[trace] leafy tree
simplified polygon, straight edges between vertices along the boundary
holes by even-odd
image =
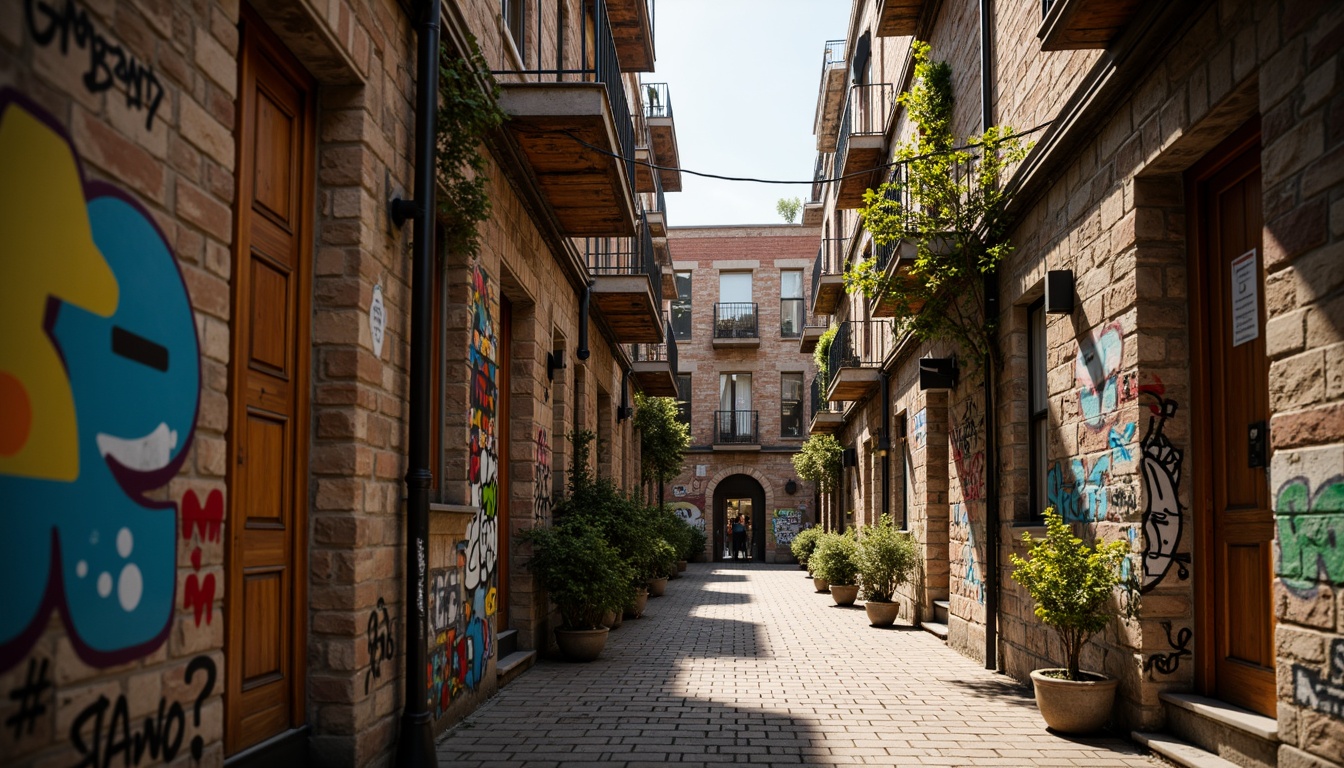
[[[1029,533],[1023,533],[1023,543],[1028,546],[1030,560],[1012,554],[1013,579],[1025,588],[1036,603],[1034,614],[1059,634],[1065,651],[1067,680],[1079,680],[1079,661],[1082,647],[1090,636],[1103,629],[1112,617],[1108,604],[1115,588],[1120,582],[1119,567],[1129,550],[1128,543],[1121,541],[1086,546],[1081,539],[1074,536],[1071,528],[1053,508],[1047,508],[1044,513],[1047,529],[1046,539],[1034,540]]]
[[[796,220],[799,211],[801,207],[801,199],[797,197],[792,198],[780,198],[777,202],[776,210],[786,223],[791,224]]]
[[[861,217],[876,246],[893,246],[904,239],[916,247],[912,263],[892,273],[878,270],[876,256],[849,266],[844,275],[847,292],[862,291],[868,299],[880,294],[896,306],[897,327],[923,341],[939,340],[956,342],[980,364],[994,360],[994,318],[985,317],[985,275],[993,273],[1012,249],[1007,239],[1006,194],[1002,183],[1009,168],[1024,158],[1030,147],[1008,127],[996,126],[966,139],[958,149],[951,130],[952,74],[948,63],[929,61],[929,44],[917,41],[914,45],[915,84],[898,98],[917,129],[913,137],[897,148],[895,156],[900,172],[877,189],[865,191]]]
[[[474,38],[469,38],[469,53],[465,56],[455,56],[445,45],[440,48],[439,107],[436,119],[436,174],[439,187],[437,216],[442,228],[442,245],[474,257],[478,252],[478,225],[489,218],[491,209],[488,188],[487,163],[480,147],[486,135],[503,123],[507,115],[497,105],[500,90]]]
[[[842,465],[843,449],[833,435],[816,433],[809,436],[792,459],[794,467],[800,478],[814,484],[819,492],[825,493],[834,489],[841,473]]]
[[[641,393],[636,393],[636,410],[634,416],[634,426],[640,431],[641,451],[641,477],[645,483],[657,483],[659,491],[659,505],[663,505],[665,484],[681,472],[686,451],[690,444],[689,428],[680,420],[676,399],[668,397],[646,397]]]

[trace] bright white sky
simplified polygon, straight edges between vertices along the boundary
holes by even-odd
[[[803,180],[812,178],[816,154],[812,130],[825,41],[845,38],[851,3],[847,0],[655,0],[655,72],[643,74],[643,82],[668,82],[682,168],[731,176]],[[808,200],[810,184],[792,186],[713,180],[682,173],[682,192],[668,194],[668,226],[782,223],[775,202],[784,196]]]

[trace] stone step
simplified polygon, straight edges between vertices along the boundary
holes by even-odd
[[[510,629],[499,632],[496,637],[496,642],[497,658],[502,659],[511,654],[517,651],[518,639],[518,630]]]
[[[944,624],[948,624],[950,613],[950,604],[948,600],[933,600],[934,612],[934,620],[939,623]]]
[[[1193,694],[1165,692],[1159,695],[1166,712],[1166,730],[1173,736],[1186,741],[1244,768],[1272,768],[1277,765],[1278,744],[1277,720],[1219,700]]]
[[[1178,765],[1187,768],[1241,768],[1236,764],[1187,742],[1167,734],[1134,731],[1130,735],[1138,742],[1164,758]]]
[[[505,686],[535,664],[537,653],[533,651],[516,651],[500,658],[497,667],[497,680],[500,688]]]
[[[948,633],[948,628],[946,624],[937,622],[925,621],[920,623],[921,628],[933,634],[946,643]]]

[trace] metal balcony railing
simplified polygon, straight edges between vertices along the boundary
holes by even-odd
[[[904,166],[897,165],[892,168],[886,179],[887,188],[883,196],[883,202],[899,213],[897,228],[901,237],[884,245],[874,244],[873,254],[876,259],[876,265],[879,270],[885,270],[897,250],[900,239],[936,238],[939,233],[916,231],[914,193],[908,173]],[[949,185],[949,192],[965,203],[975,192],[974,186],[978,183],[977,173],[981,158],[972,154],[968,159],[950,164],[947,176],[938,178],[932,183]]]
[[[662,310],[662,268],[657,262],[651,235],[647,222],[642,220],[638,236],[618,238],[585,238],[586,261],[589,271],[595,275],[632,275],[643,274],[649,276],[655,306]]]
[[[863,321],[845,321],[840,324],[828,353],[828,372],[832,379],[844,368],[879,368],[892,344],[892,322],[889,318]]]
[[[847,238],[824,238],[819,248],[813,267],[811,279],[811,296],[815,297],[819,291],[821,278],[825,276],[833,276],[843,274],[844,250],[847,244]]]
[[[676,339],[672,331],[671,324],[668,322],[665,332],[666,343],[660,344],[631,344],[632,361],[639,362],[667,362],[674,375],[677,371],[678,359],[678,352]]]
[[[813,377],[810,386],[810,412],[813,417],[820,413],[835,412],[841,412],[842,406],[840,402],[832,402],[825,399],[825,383],[819,374]]]
[[[644,103],[644,113],[647,118],[673,118],[669,87],[667,83],[642,83]]]
[[[564,40],[562,30],[552,30],[556,37],[549,41],[543,23],[543,14],[535,12],[536,28],[529,41],[535,43],[535,51],[524,59],[534,64],[530,69],[493,71],[494,75],[517,75],[534,77],[533,82],[595,82],[603,84],[611,107],[628,183],[634,190],[634,169],[635,125],[624,89],[619,62],[604,0],[581,0],[579,13],[591,20],[591,24],[581,23],[578,41]],[[550,43],[549,53],[556,66],[550,69],[543,67],[546,41]],[[569,56],[578,53],[577,68],[568,61],[561,61],[557,51],[566,51]]]
[[[824,199],[825,187],[825,183],[823,180],[827,178],[828,172],[828,162],[833,153],[819,152],[815,164],[813,182],[811,188],[809,202],[816,203],[820,202]]]
[[[714,308],[715,321],[714,326],[714,338],[758,338],[757,304],[753,302],[734,302],[732,303],[715,303]]]
[[[780,303],[781,336],[785,338],[796,338],[801,337],[806,315],[803,298],[781,298]]]
[[[736,410],[722,411],[714,411],[715,419],[715,444],[759,444],[758,431],[758,411]]]
[[[851,136],[882,135],[885,131],[886,122],[895,104],[894,88],[890,83],[852,85],[847,99],[835,154],[837,158],[844,158]]]
[[[844,68],[846,65],[846,41],[842,39],[826,41],[823,56],[823,60],[822,75],[825,76],[826,71],[837,68]]]

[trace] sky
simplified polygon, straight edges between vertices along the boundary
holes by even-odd
[[[643,82],[668,82],[681,168],[733,176],[810,181],[817,154],[812,132],[825,41],[845,38],[851,3],[847,0],[655,0],[655,72],[643,74]],[[720,181],[682,173],[682,192],[667,194],[668,226],[783,223],[775,204],[781,197],[809,198],[811,184],[783,185]]]

